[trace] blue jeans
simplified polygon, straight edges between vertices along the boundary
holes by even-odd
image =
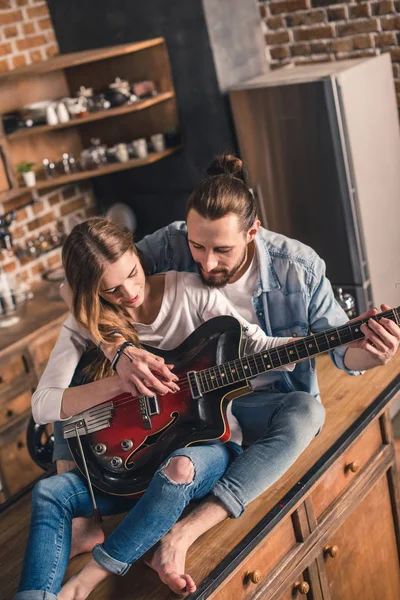
[[[132,563],[142,555],[168,531],[178,519],[183,509],[192,498],[200,498],[211,492],[234,518],[240,516],[246,505],[267,489],[284,474],[319,432],[324,422],[325,410],[316,397],[304,392],[287,392],[276,383],[267,389],[247,395],[234,401],[232,411],[242,427],[245,444],[250,444],[243,453],[234,445],[237,455],[234,461],[224,445],[216,444],[185,448],[173,453],[191,457],[195,467],[195,480],[190,484],[174,485],[162,471],[158,471],[146,493],[103,545],[94,547],[93,558],[112,573],[124,574]],[[70,552],[71,522],[73,517],[91,515],[92,509],[89,495],[81,478],[74,472],[41,481],[34,489],[31,528],[20,587],[15,600],[54,600],[54,595],[59,590]],[[132,507],[133,501],[97,494],[101,514],[122,512]],[[56,556],[37,556],[46,545],[50,548],[56,547]],[[35,589],[51,592],[47,597],[41,592],[22,592]],[[58,458],[68,459],[68,454],[58,452]],[[61,482],[56,487],[51,483],[57,480]],[[52,564],[47,564],[50,557]]]
[[[138,500],[97,493],[96,498],[101,515],[110,515],[129,511],[127,515],[102,545],[97,545],[93,551],[94,560],[113,573],[123,575],[135,561],[143,555],[169,531],[178,519],[184,509],[192,499],[200,499],[209,493],[215,483],[221,476],[234,456],[242,451],[236,444],[221,444],[217,443],[180,449],[174,452],[155,474],[145,494]],[[45,479],[37,483],[32,494],[32,518],[21,578],[15,600],[54,600],[60,590],[67,566],[71,547],[71,530],[73,517],[87,517],[93,515],[93,505],[84,479],[76,470]],[[190,483],[180,484],[173,482],[163,470],[173,456],[186,456],[193,462],[194,476]]]
[[[291,466],[319,432],[323,426],[325,415],[325,410],[321,403],[311,394],[299,391],[286,393],[279,391],[279,384],[275,384],[275,390],[268,394],[264,390],[247,395],[234,401],[232,407],[233,414],[238,420],[243,432],[244,445],[249,445],[230,465],[222,477],[216,483],[211,492],[224,506],[232,517],[238,517],[245,511],[245,506],[265,491],[279,479]]]

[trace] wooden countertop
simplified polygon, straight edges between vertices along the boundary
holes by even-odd
[[[26,305],[20,308],[18,314],[22,315],[20,322],[13,326],[0,329],[0,359],[4,358],[9,354],[28,342],[36,335],[46,330],[58,322],[62,322],[68,314],[68,310],[65,304],[59,296],[58,289],[59,283],[41,282],[32,286],[33,298],[27,301]]]
[[[228,519],[200,538],[189,551],[187,563],[188,570],[198,584],[207,578],[252,530],[265,518],[272,514],[279,518],[286,508],[280,502],[294,490],[298,491],[310,472],[322,457],[326,456],[337,442],[374,403],[380,394],[397,379],[396,388],[400,385],[398,378],[400,371],[400,353],[386,366],[372,370],[360,377],[352,377],[334,368],[328,356],[322,356],[316,359],[323,401],[326,411],[325,425],[322,431],[287,473],[273,486],[247,507],[240,519]],[[30,495],[29,493],[0,515],[0,600],[11,600],[17,588],[30,519]],[[161,583],[153,571],[138,561],[124,577],[112,577],[101,585],[90,597],[99,600],[176,600],[177,596]],[[84,566],[90,555],[77,557],[72,561],[67,573],[67,578]],[[110,530],[118,520],[113,517],[107,521],[105,529]]]

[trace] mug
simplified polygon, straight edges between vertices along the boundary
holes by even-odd
[[[140,138],[134,141],[133,140],[132,145],[138,158],[146,158],[148,154],[147,146],[147,142],[145,138]]]
[[[150,136],[151,141],[153,148],[155,152],[163,152],[165,149],[165,141],[164,136],[162,133],[158,133]]]

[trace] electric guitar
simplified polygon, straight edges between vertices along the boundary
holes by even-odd
[[[159,465],[176,449],[212,440],[226,443],[230,436],[227,414],[228,405],[234,399],[251,392],[249,381],[253,378],[288,364],[301,361],[365,337],[359,327],[369,319],[361,319],[342,326],[304,337],[275,348],[244,357],[240,355],[242,332],[241,324],[234,317],[222,316],[205,322],[174,350],[166,351],[144,346],[149,351],[164,358],[166,363],[174,365],[174,372],[179,378],[180,392],[151,397],[143,396],[135,397],[125,393],[73,417],[64,424],[63,431],[74,459],[81,472],[101,491],[115,495],[135,496],[144,492]],[[380,313],[373,318],[378,321],[384,316],[400,325],[400,307]]]

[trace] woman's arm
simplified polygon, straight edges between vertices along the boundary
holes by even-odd
[[[81,358],[87,348],[87,340],[79,334],[74,321],[71,316],[64,321],[58,338],[37,388],[32,397],[32,413],[36,423],[43,424],[67,418],[88,408],[96,405],[124,391],[122,383],[117,376],[74,388],[68,388]]]
[[[174,382],[178,379],[171,371],[174,365],[165,365],[165,360],[140,348],[133,347],[129,347],[124,350],[124,355],[121,356],[116,367],[117,373],[124,385],[125,391],[132,393],[134,395],[141,394],[151,396],[157,393],[162,395],[171,392],[177,391],[178,387]],[[115,343],[102,344],[101,349],[106,358],[111,362],[120,346],[126,341],[121,335],[115,334]],[[60,286],[60,294],[66,303],[70,311],[72,311],[72,293],[67,281]]]

